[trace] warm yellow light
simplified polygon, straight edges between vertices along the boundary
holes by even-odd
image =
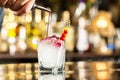
[[[27,74],[26,76],[26,80],[31,80],[32,78],[32,74]]]
[[[101,63],[96,63],[96,70],[106,70],[107,68],[107,66],[105,62],[99,62]]]
[[[24,40],[19,40],[18,45],[16,46],[18,46],[20,50],[25,50],[27,47],[26,42],[25,44]],[[21,47],[21,45],[22,45],[22,46]]]
[[[97,72],[97,78],[100,79],[108,79],[108,75],[109,75],[107,71],[100,71],[102,72]]]
[[[16,46],[12,44],[9,46],[10,54],[10,55],[14,55],[16,51]]]
[[[104,47],[101,47],[101,51],[104,53],[108,51],[108,48],[106,46],[102,46]]]
[[[36,9],[35,20],[38,24],[41,20],[41,10]],[[48,19],[47,18],[47,20],[48,20]]]
[[[112,16],[111,16],[110,12],[103,11],[99,11],[95,18],[92,19],[90,24],[88,28],[87,26],[87,30],[91,33],[97,33],[101,35],[102,36],[106,37],[113,36],[115,33],[115,29],[114,25],[111,20]]]
[[[104,18],[106,17],[101,16],[96,23],[97,27],[100,28],[106,28],[108,25],[108,23],[106,19]]]
[[[48,23],[49,21],[49,15],[51,15],[47,12],[45,12],[45,22]]]
[[[19,38],[25,39],[26,37],[26,29],[23,27],[25,26],[21,27],[19,36],[21,37]]]
[[[37,44],[38,38],[36,37],[35,36],[32,40],[33,45],[34,44]]]
[[[80,16],[82,12],[86,9],[86,7],[85,3],[81,2],[82,3],[79,3],[78,7],[76,9],[75,13],[75,17],[76,17]]]
[[[3,27],[1,30],[1,39],[6,40],[8,36],[8,30],[7,29]]]

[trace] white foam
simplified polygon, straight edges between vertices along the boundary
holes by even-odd
[[[53,68],[57,66],[57,67],[61,67],[62,65],[62,61],[63,59],[61,58],[63,57],[61,56],[66,57],[64,56],[65,52],[64,46],[58,47],[57,48],[54,44],[53,46],[53,43],[49,43],[45,42],[47,43],[43,42],[39,42],[38,49],[38,55],[39,59],[38,57],[39,63],[39,65],[41,61],[43,67],[48,68]]]

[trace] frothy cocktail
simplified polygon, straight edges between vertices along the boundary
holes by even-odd
[[[64,40],[61,40],[59,37],[53,36],[49,37],[48,37],[39,41],[38,44],[38,60],[39,64],[40,72],[51,72],[52,71],[53,72],[60,71],[64,70],[65,58],[65,45],[64,47],[65,43],[64,45]]]

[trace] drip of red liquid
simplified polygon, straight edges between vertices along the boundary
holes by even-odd
[[[68,30],[64,29],[64,30],[60,38],[60,39],[64,41],[68,33]]]

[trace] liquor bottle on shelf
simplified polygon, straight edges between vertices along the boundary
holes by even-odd
[[[0,52],[8,52],[8,45],[9,47],[7,40],[7,29],[4,27],[2,27],[0,34],[0,44],[1,44],[0,48]]]
[[[114,36],[110,36],[109,38],[108,36],[107,47],[111,52],[111,54],[115,51],[114,38]]]
[[[70,19],[70,12],[68,11],[64,11],[62,14],[62,16],[61,21],[57,22],[54,28],[54,30],[53,30],[56,35],[60,36],[63,30],[63,28],[67,28],[68,29],[68,33],[65,41],[66,45],[65,44],[66,50],[66,51],[71,52],[73,52],[75,43],[74,39],[75,39],[74,29],[74,25],[73,27],[70,22],[71,22]]]
[[[16,46],[15,42],[16,44],[16,39],[15,26],[14,26],[8,29],[8,39],[9,47],[9,51],[10,55],[14,55],[16,52]]]
[[[24,53],[27,48],[26,39],[26,29],[24,25],[22,24],[18,24],[15,31],[16,31],[16,48],[17,50],[15,51],[20,52]]]
[[[16,36],[15,35],[16,40],[15,44],[16,48],[16,52],[19,53],[20,53],[24,54],[27,48],[26,38],[27,32],[27,28],[25,28],[29,26],[27,26],[28,22],[26,20],[26,15],[27,15],[31,14],[29,13],[25,15],[18,17],[20,16],[16,16],[15,15],[17,24],[15,28],[15,32]],[[30,19],[30,18],[29,17],[29,19]]]
[[[75,16],[78,17],[78,22],[77,33],[77,37],[76,35],[77,39],[76,48],[78,52],[83,53],[89,50],[89,46],[88,35],[88,30],[87,32],[86,28],[88,24],[88,15],[89,17],[87,9],[86,2],[85,0],[80,0],[78,8],[76,9]]]
[[[16,44],[16,38],[15,27],[17,26],[17,22],[15,20],[15,17],[12,12],[9,11],[8,13],[10,14],[6,16],[9,18],[11,17],[14,18],[14,20],[10,21],[8,18],[8,22],[5,26],[3,23],[4,27],[6,27],[8,32],[7,34],[8,38],[7,38],[9,46],[9,51],[10,55],[14,55],[16,52],[16,47],[15,42]],[[5,21],[5,23],[6,23],[6,22]]]
[[[99,1],[98,0],[94,1],[89,1],[91,0],[87,1],[91,4],[91,6],[88,11],[88,13],[90,20],[94,19],[96,16],[98,12],[99,5]]]
[[[78,37],[76,47],[78,51],[82,53],[88,51],[89,47],[88,34],[87,30],[85,29],[86,25],[86,21],[85,17],[81,16],[79,19],[78,33],[78,35],[77,39]]]
[[[29,15],[27,14],[23,16],[21,16],[19,17],[14,15],[13,12],[9,11],[10,10],[5,9],[5,14],[4,18],[3,25],[1,32],[1,37],[3,41],[4,39],[4,43],[6,41],[8,44],[9,52],[12,56],[13,55],[17,52],[20,52],[25,53],[22,51],[25,51],[27,47],[26,42],[26,30],[27,30],[25,26],[26,26],[26,15]],[[29,19],[30,21],[30,18]],[[5,44],[4,45],[5,47]]]
[[[96,52],[95,51],[99,46],[99,45],[101,38],[100,34],[99,34],[95,28],[94,29],[94,30],[89,32],[88,28],[90,27],[85,28],[87,29],[89,34],[88,35],[89,42],[90,48],[91,53],[92,52]],[[91,21],[95,18],[98,13],[99,1],[98,0],[94,1],[90,1],[90,0],[89,1],[91,5],[91,7],[89,9],[89,15],[88,13],[89,17],[89,21],[91,24]]]
[[[37,50],[37,41],[41,39],[42,38],[46,37],[47,36],[47,32],[48,20],[48,16],[49,16],[48,12],[43,11],[39,10],[35,10],[33,14],[32,12],[32,17],[33,15],[32,19],[33,17],[31,24],[30,22],[31,29],[30,27],[30,31],[27,37],[27,41],[28,47],[29,48],[35,51]]]
[[[8,51],[9,51],[11,55],[15,54],[16,50],[15,43],[16,41],[15,36],[16,36],[15,32],[15,28],[17,24],[16,20],[15,22],[15,17],[13,13],[8,9],[5,9],[5,13],[3,22],[1,32],[1,37],[4,42],[2,43],[7,43],[8,45]],[[5,47],[5,44],[4,45]]]
[[[68,21],[65,23],[67,23],[65,27],[67,27],[68,31],[68,34],[66,38],[66,46],[65,44],[66,48],[66,51],[71,52],[75,51],[74,50],[75,41],[74,43],[75,36],[74,31],[74,26],[72,26],[70,22],[71,22],[70,19],[70,12],[69,11],[65,11],[63,12],[62,21]]]
[[[118,28],[116,28],[115,39],[115,43],[114,41],[115,45],[115,53],[119,54],[120,50],[120,29]]]

